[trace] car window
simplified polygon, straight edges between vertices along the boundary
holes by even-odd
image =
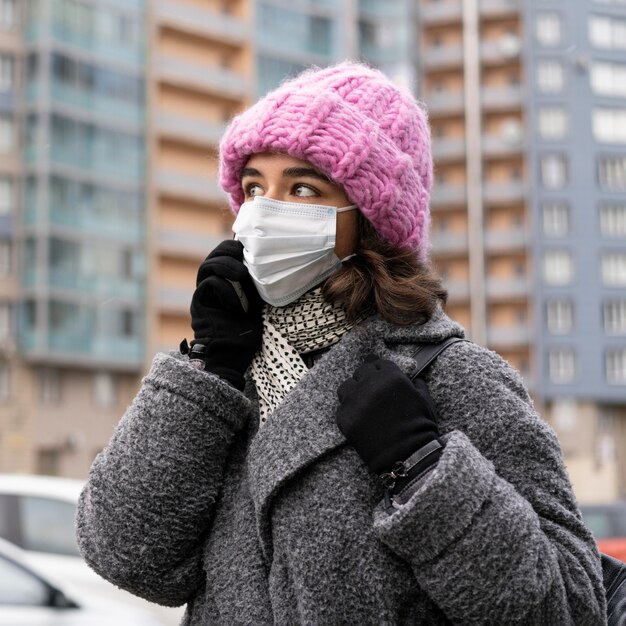
[[[23,548],[27,550],[73,556],[79,556],[75,538],[75,504],[41,497],[21,496],[22,540]]]
[[[596,539],[603,539],[612,536],[612,532],[610,520],[606,512],[600,511],[590,511],[588,510],[583,512],[584,521],[593,534]]]
[[[4,538],[17,545],[21,545],[21,537],[18,510],[18,496],[10,494],[0,494],[0,537]]]
[[[0,605],[43,606],[47,605],[50,597],[50,588],[35,576],[0,555]]]
[[[622,507],[613,509],[613,513],[612,520],[613,524],[614,536],[621,537],[626,537],[626,507]]]

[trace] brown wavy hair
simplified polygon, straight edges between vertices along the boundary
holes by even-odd
[[[355,256],[345,263],[341,269],[326,280],[321,290],[326,301],[344,307],[350,320],[356,320],[364,315],[376,312],[393,324],[406,325],[423,321],[431,316],[439,303],[445,304],[447,300],[447,291],[429,265],[419,259],[414,250],[392,245],[382,239],[364,217],[359,213],[358,234],[358,243]]]

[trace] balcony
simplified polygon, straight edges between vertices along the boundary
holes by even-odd
[[[454,115],[460,115],[464,114],[465,97],[463,91],[444,91],[442,92],[433,92],[427,95],[423,98],[428,108],[430,117]]]
[[[396,0],[388,0],[385,2],[380,2],[380,0],[359,0],[358,4],[360,12],[366,17],[372,17],[377,19],[392,18],[401,19],[407,17],[404,2]]]
[[[247,24],[238,18],[211,10],[188,5],[183,2],[176,3],[163,0],[157,0],[156,5],[156,19],[162,24],[212,37],[220,41],[227,40],[232,43],[243,45],[249,37],[249,30]]]
[[[79,366],[88,367],[100,366],[121,371],[136,371],[143,364],[144,352],[143,340],[136,337],[94,336],[85,332],[65,330],[61,331],[51,330],[47,338],[41,330],[25,328],[19,334],[20,350],[27,360],[35,362],[43,361],[47,364],[66,364],[75,367]]]
[[[431,25],[443,23],[458,22],[462,21],[463,11],[462,1],[458,0],[449,0],[441,2],[426,2],[422,1],[419,5],[419,18],[420,22],[427,25]]]
[[[225,238],[229,238],[227,234],[202,235],[195,233],[179,232],[171,230],[160,230],[157,237],[158,247],[160,253],[179,257],[182,256],[196,259],[202,259]]]
[[[95,36],[86,30],[82,32],[54,20],[51,26],[51,33],[58,46],[73,46],[101,59],[126,64],[136,68],[142,66],[145,62],[146,53],[144,45],[118,45],[100,36]],[[47,46],[47,33],[45,28],[34,27],[27,29],[27,37],[29,42],[42,41]]]
[[[490,204],[504,204],[522,202],[526,198],[525,190],[525,186],[522,181],[514,180],[515,181],[495,182],[486,182],[483,186],[483,195],[485,203]]]
[[[485,234],[485,245],[488,251],[495,253],[524,250],[529,246],[530,240],[529,232],[525,229],[521,228],[514,228],[503,230],[488,230]]]
[[[250,91],[250,82],[247,77],[242,74],[229,70],[173,57],[161,55],[155,60],[155,71],[161,80],[174,84],[178,84],[208,91],[239,100],[245,98]]]
[[[50,268],[49,273],[48,287],[77,293],[88,298],[96,298],[104,300],[113,298],[128,301],[136,302],[142,300],[144,293],[144,287],[142,283],[136,280],[129,280],[121,277],[90,274],[80,274],[65,270],[59,270]]]
[[[431,207],[439,209],[443,209],[451,207],[465,206],[467,196],[466,187],[464,184],[436,184],[433,190],[431,198]]]
[[[487,295],[489,299],[494,300],[525,299],[530,295],[530,282],[528,278],[524,277],[511,277],[507,278],[487,278]]]
[[[522,104],[522,89],[518,86],[504,86],[502,87],[483,87],[481,92],[482,94],[482,105],[485,110],[502,110],[519,109]]]
[[[156,173],[155,178],[155,182],[160,192],[166,195],[187,198],[200,202],[211,202],[217,204],[226,204],[227,200],[227,196],[224,191],[220,188],[216,180],[210,176],[208,171],[206,176],[184,174],[173,170],[160,169]]]
[[[503,17],[516,14],[521,13],[522,8],[520,0],[479,0],[479,10],[481,17],[486,18]]]
[[[482,138],[482,145],[483,155],[487,157],[501,157],[518,155],[524,151],[526,146],[524,139],[509,139],[496,135],[487,135]]]
[[[466,232],[433,232],[430,239],[434,256],[438,257],[460,254],[466,254],[468,249],[468,240]]]
[[[259,50],[263,53],[267,53],[271,56],[276,56],[296,66],[304,66],[314,64],[327,64],[331,62],[335,53],[335,44],[329,36],[314,37],[299,30],[293,30],[287,35],[278,36],[272,31],[259,30],[255,35]],[[260,77],[262,83],[265,77]]]
[[[526,326],[519,326],[493,327],[487,328],[487,342],[490,347],[496,347],[501,349],[508,348],[517,348],[527,346],[530,342],[531,336],[530,329]]]
[[[211,146],[217,146],[226,128],[226,124],[217,123],[185,117],[181,115],[169,113],[159,113],[156,117],[156,128],[161,135],[177,139],[181,139],[187,142]]]
[[[521,43],[518,37],[512,34],[508,36],[503,36],[496,40],[490,41],[485,41],[480,44],[480,53],[481,61],[486,64],[501,64],[513,60],[519,59],[521,51]]]
[[[463,64],[464,53],[462,45],[444,45],[440,46],[430,46],[424,49],[420,56],[421,62],[424,68],[431,70],[455,67],[461,67]]]
[[[434,160],[437,163],[460,160],[465,160],[465,141],[463,137],[454,138],[435,138],[432,142],[432,152]]]
[[[360,55],[370,62],[380,64],[396,62],[402,61],[406,56],[405,46],[401,42],[391,46],[383,46],[362,42],[360,48]]]
[[[105,120],[113,118],[138,125],[144,123],[145,114],[143,103],[138,101],[135,103],[109,98],[79,89],[69,87],[60,83],[52,77],[51,82],[51,94],[52,100],[73,107],[83,109]],[[39,99],[38,86],[35,82],[28,86],[26,93],[28,102],[35,105]]]

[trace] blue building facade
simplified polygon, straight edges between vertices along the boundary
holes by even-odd
[[[411,58],[411,42],[414,35],[414,23],[411,18],[415,3],[404,0],[389,0],[382,2],[375,0],[307,0],[296,3],[285,0],[258,0],[255,4],[255,38],[257,86],[255,91],[259,97],[278,85],[285,77],[294,75],[311,65],[324,66],[346,59],[359,59],[378,67],[390,76],[400,81],[411,82],[413,77]]]
[[[532,187],[533,231],[536,293],[535,297],[537,396],[548,402],[564,397],[612,405],[626,404],[626,4],[617,0],[594,1],[573,5],[555,1],[532,3],[526,14],[529,125],[533,139],[530,144],[530,179]]]
[[[146,212],[145,187],[146,168],[145,139],[145,67],[146,57],[145,8],[142,0],[83,2],[79,0],[29,1],[24,22],[25,64],[23,93],[24,129],[20,268],[23,297],[19,320],[20,348],[26,359],[48,363],[136,371],[143,364],[145,340],[145,234]]]

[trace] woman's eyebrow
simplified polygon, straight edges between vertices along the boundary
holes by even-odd
[[[306,177],[313,178],[330,184],[334,184],[328,177],[314,169],[310,168],[302,167],[291,167],[283,170],[283,176],[291,178],[295,178]]]
[[[246,167],[244,167],[241,172],[240,179],[242,179],[248,176],[261,177],[262,177],[262,175],[260,171],[254,168]]]

